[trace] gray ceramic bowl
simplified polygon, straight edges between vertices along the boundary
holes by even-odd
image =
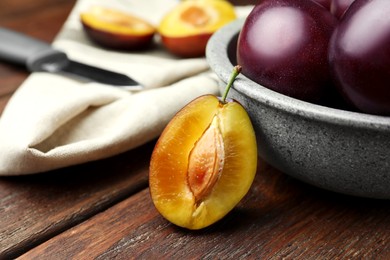
[[[346,194],[374,198],[390,199],[390,117],[377,116],[330,108],[294,99],[268,89],[248,79],[244,75],[240,75],[236,80],[228,96],[235,99],[245,107],[251,118],[257,137],[259,155],[269,163],[283,172],[303,181],[325,189]],[[244,21],[238,20],[221,29],[213,35],[208,44],[206,54],[209,65],[219,78],[222,91],[230,75],[234,64],[237,38]]]

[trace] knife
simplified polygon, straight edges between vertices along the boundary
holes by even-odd
[[[64,52],[54,49],[50,44],[17,32],[4,28],[0,28],[0,58],[1,60],[24,66],[31,72],[42,71],[53,73],[57,73],[75,77],[86,80],[90,80],[105,84],[117,86],[132,89],[139,89],[143,88],[140,84],[131,78],[125,75],[111,71],[70,60]]]

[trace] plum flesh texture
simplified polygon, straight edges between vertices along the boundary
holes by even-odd
[[[134,50],[145,49],[151,45],[156,29],[148,22],[142,19],[120,11],[99,6],[93,6],[85,12],[80,14],[81,23],[86,34],[92,41],[106,48],[124,50]]]
[[[197,1],[182,1],[173,9],[164,16],[160,24],[158,29],[163,45],[172,53],[180,57],[188,58],[204,56],[207,43],[212,34],[221,27],[235,19],[237,19],[233,5],[226,1],[214,0],[199,0]]]
[[[200,229],[215,223],[233,209],[248,191],[253,181],[257,167],[257,149],[254,131],[247,113],[241,105],[233,100],[223,104],[217,97],[210,95],[205,95],[194,100],[181,110],[169,123],[160,137],[153,152],[150,167],[149,183],[152,199],[158,211],[168,220],[176,225],[190,229]],[[202,179],[199,184],[196,178]]]

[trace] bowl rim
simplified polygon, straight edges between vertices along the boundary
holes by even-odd
[[[390,117],[363,113],[338,109],[315,104],[293,98],[276,92],[256,83],[241,73],[235,80],[232,88],[251,98],[255,98],[258,101],[264,104],[288,113],[293,113],[308,119],[331,123],[345,126],[372,129],[389,132],[390,128]],[[206,58],[209,65],[212,70],[222,81],[227,82],[234,66],[231,62],[227,54],[229,45],[232,39],[238,35],[245,21],[245,18],[239,18],[223,27],[213,34],[208,43],[206,49]]]

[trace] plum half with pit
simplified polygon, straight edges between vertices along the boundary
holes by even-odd
[[[357,108],[363,112],[373,114],[390,115],[390,0],[355,0],[345,13],[342,19],[332,35],[329,48],[329,60],[335,81],[341,92],[346,99]]]
[[[161,37],[161,41],[165,48],[173,54],[183,58],[191,58],[204,56],[207,43],[213,33],[226,24],[236,19],[236,15],[234,7],[231,3],[225,0],[198,0],[194,1],[181,1],[163,17],[158,28],[158,31]]]
[[[319,102],[333,86],[330,82],[330,75],[327,58],[327,49],[330,37],[337,23],[337,19],[326,9],[314,2],[306,0],[264,0],[257,4],[247,18],[240,33],[237,48],[237,62],[243,66],[242,74],[256,82],[268,88],[283,94],[299,99],[312,102]]]
[[[153,151],[150,163],[149,178],[150,193],[154,204],[161,215],[174,224],[189,229],[201,229],[213,224],[230,212],[248,192],[256,174],[257,166],[257,147],[255,133],[250,118],[243,106],[235,100],[226,97],[235,78],[240,71],[240,66],[235,66],[226,88],[224,96],[220,98],[213,95],[204,95],[195,99],[180,110],[168,124],[159,138]]]

